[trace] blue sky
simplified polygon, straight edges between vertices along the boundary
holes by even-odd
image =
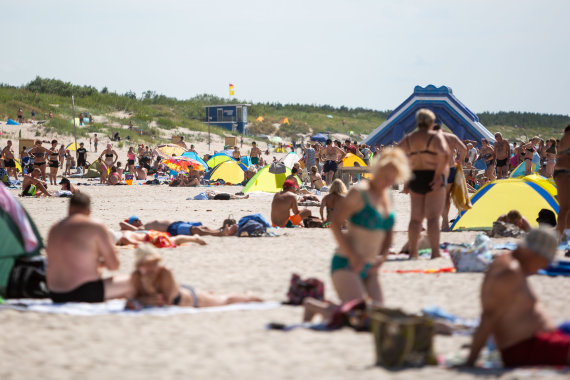
[[[204,92],[228,97],[228,83],[235,83],[237,98],[253,101],[361,106],[377,109],[394,109],[412,92],[415,85],[449,85],[459,99],[475,112],[509,110],[569,114],[569,95],[570,29],[568,25],[570,0],[517,1],[407,0],[245,1],[218,0],[202,1],[139,0],[59,1],[3,1],[0,6],[3,31],[0,35],[3,57],[0,61],[0,82],[21,85],[38,75],[122,92],[151,90],[179,98],[188,98]]]

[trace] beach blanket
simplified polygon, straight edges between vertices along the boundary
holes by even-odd
[[[541,275],[556,276],[563,276],[570,277],[570,261],[556,261],[551,264],[545,269],[537,271]]]
[[[101,303],[73,303],[55,304],[49,300],[44,299],[38,300],[24,299],[26,300],[7,300],[5,304],[0,304],[0,310],[7,309],[21,311],[30,311],[40,313],[72,315],[77,316],[115,315],[136,316],[148,315],[157,316],[167,316],[185,314],[193,314],[213,312],[237,311],[252,310],[265,310],[276,309],[282,305],[278,302],[247,303],[227,305],[218,307],[198,308],[173,306],[169,307],[147,307],[137,311],[125,309],[125,300],[112,300]]]
[[[382,270],[382,273],[391,273],[408,274],[412,273],[429,274],[451,273],[455,273],[456,269],[453,267],[445,267],[441,268],[437,268],[419,269],[394,270],[390,271],[386,270]]]

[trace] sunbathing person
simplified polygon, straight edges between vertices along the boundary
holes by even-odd
[[[501,215],[497,220],[503,222],[512,224],[516,226],[525,232],[530,231],[531,227],[528,221],[525,217],[521,215],[519,211],[515,210],[511,210],[506,214]]]
[[[372,165],[372,179],[352,188],[336,208],[332,217],[331,230],[337,243],[337,248],[332,258],[331,267],[331,273],[332,281],[341,302],[370,298],[373,305],[380,305],[384,302],[378,276],[378,270],[388,253],[392,242],[393,228],[395,221],[395,215],[391,201],[389,191],[395,183],[408,181],[410,174],[410,170],[406,156],[401,149],[385,149],[382,154]],[[346,231],[342,231],[345,224],[349,224]]]
[[[77,194],[81,192],[70,182],[70,180],[64,177],[63,176],[59,183],[61,186],[62,184],[61,190],[65,191],[69,191],[73,194]]]
[[[22,189],[23,189],[21,196],[34,196],[38,195],[47,196],[47,197],[52,196],[47,190],[47,183],[39,179],[42,171],[38,168],[34,168],[30,175],[23,175]]]
[[[133,294],[129,276],[102,278],[102,270],[105,268],[111,271],[117,270],[119,266],[119,261],[109,233],[106,227],[90,218],[90,198],[85,194],[75,194],[70,200],[68,217],[52,227],[48,235],[47,244],[47,285],[50,292],[50,298],[55,302],[102,302],[107,299],[128,297]]]
[[[297,200],[296,194],[299,188],[296,182],[287,179],[284,183],[282,191],[275,194],[271,206],[271,219],[273,226],[286,227],[292,227],[300,225],[303,220],[311,216],[311,211],[307,209],[303,209],[299,210]],[[294,213],[290,216],[290,209]]]
[[[135,270],[131,275],[131,281],[135,290],[134,300],[139,302],[145,306],[168,306],[173,305],[185,307],[207,307],[220,306],[238,303],[257,302],[262,302],[262,299],[256,297],[244,295],[231,295],[227,296],[217,295],[207,292],[197,290],[189,286],[180,286],[176,281],[171,271],[160,264],[161,256],[159,252],[151,246],[147,244],[139,247],[136,252]],[[128,306],[132,307],[135,306],[135,302],[129,302]]]
[[[496,257],[486,272],[481,289],[482,314],[480,323],[473,337],[470,354],[466,364],[473,366],[488,337],[493,336],[495,343],[500,351],[504,366],[509,367],[549,365],[570,365],[570,336],[560,332],[547,315],[529,285],[527,277],[546,267],[555,258],[557,246],[557,237],[554,231],[545,229],[534,229],[527,234],[523,243],[519,245],[515,251]]]
[[[168,232],[171,236],[184,235],[193,236],[191,235],[204,236],[233,236],[237,231],[237,225],[234,223],[227,223],[226,220],[220,229],[216,230],[205,227],[199,222],[191,222],[164,220],[154,220],[145,224],[137,216],[132,216],[123,222],[120,222],[120,229],[133,231],[142,230],[151,230],[163,232]]]
[[[318,168],[316,166],[312,166],[310,170],[309,178],[310,180],[311,186],[317,190],[319,190],[323,187],[325,186],[321,176],[318,172]]]
[[[208,195],[208,200],[232,200],[247,199],[249,198],[249,194],[245,195],[235,195],[223,192],[220,192],[212,190],[208,190],[204,192]]]
[[[335,179],[331,185],[329,192],[322,200],[320,209],[320,213],[321,219],[325,221],[325,223],[330,222],[333,211],[337,208],[340,202],[344,197],[347,192],[347,189],[343,182],[339,179]],[[324,216],[324,211],[326,208],[327,216],[325,220]]]
[[[109,231],[113,238],[114,244],[118,246],[137,245],[148,243],[160,248],[168,248],[178,246],[187,243],[196,243],[200,245],[206,245],[207,243],[201,238],[194,236],[179,235],[177,236],[168,236],[168,234],[164,232],[154,231],[132,231],[126,230],[120,231],[116,231],[109,229]]]

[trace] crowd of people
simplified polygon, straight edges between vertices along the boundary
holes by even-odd
[[[497,132],[495,144],[483,139],[479,150],[475,141],[462,141],[437,125],[435,113],[421,108],[416,115],[417,129],[392,146],[371,147],[346,140],[344,144],[328,139],[323,147],[317,143],[303,146],[303,168],[298,161],[272,200],[270,220],[274,227],[293,228],[310,222],[329,227],[336,244],[330,263],[331,279],[339,301],[367,300],[371,306],[381,306],[385,302],[379,278],[379,269],[391,250],[396,214],[390,191],[403,183],[403,192],[409,194],[411,210],[407,233],[410,260],[419,258],[418,244],[425,219],[432,260],[440,256],[440,231],[448,228],[449,195],[457,169],[471,170],[479,159],[485,162],[485,177],[490,180],[508,176],[509,170],[521,163],[530,170],[535,153],[545,160],[543,174],[551,173],[557,185],[560,208],[557,226],[531,229],[527,220],[512,211],[501,217],[503,221],[516,224],[527,234],[515,251],[497,256],[486,272],[481,291],[482,313],[481,322],[474,336],[467,364],[473,366],[488,337],[493,336],[506,365],[514,366],[534,364],[570,364],[570,336],[560,332],[548,318],[530,289],[527,277],[546,267],[554,260],[560,234],[568,227],[570,172],[570,125],[566,128],[560,141],[533,138],[528,143],[513,147]],[[127,298],[129,308],[170,305],[202,307],[261,301],[258,297],[240,294],[219,297],[178,283],[169,269],[161,265],[161,254],[152,246],[170,247],[186,243],[206,244],[200,237],[210,236],[223,238],[236,235],[238,227],[235,220],[227,218],[219,228],[207,227],[196,221],[160,220],[143,221],[135,215],[120,222],[116,231],[90,218],[90,198],[76,189],[66,177],[58,184],[72,193],[67,217],[50,229],[47,240],[47,285],[53,302],[99,302],[114,298]],[[56,185],[58,170],[70,161],[84,173],[88,166],[88,152],[81,143],[74,156],[54,139],[46,149],[38,139],[30,150],[23,149],[20,159],[29,158],[29,174],[24,174],[22,183],[23,195],[41,194],[49,197],[48,185]],[[145,179],[149,174],[168,171],[159,155],[143,144],[128,150],[126,167],[119,162],[119,154],[109,145],[95,158],[102,171],[101,182],[114,185],[122,181],[126,170],[138,179]],[[370,165],[370,177],[349,188],[334,175],[339,165],[350,152]],[[137,244],[135,268],[131,275],[103,278],[102,269],[114,271],[120,266],[115,245]],[[10,141],[2,151],[2,167],[17,181],[14,150]],[[305,319],[309,320],[319,310],[325,314],[338,306],[334,304],[307,299]],[[176,178],[177,186],[196,186],[203,183],[203,172],[194,170]],[[253,142],[249,153],[252,164],[248,170],[250,178],[264,164],[261,150]],[[306,202],[317,202],[320,206],[320,218],[313,216],[311,210],[300,205]],[[242,199],[241,195],[235,196],[212,192],[207,199]],[[321,200],[314,193],[327,187],[328,194]],[[236,145],[232,154],[234,160],[242,159],[240,150]]]

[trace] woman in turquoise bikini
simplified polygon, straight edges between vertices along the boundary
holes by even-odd
[[[332,218],[331,229],[338,245],[331,264],[332,281],[341,302],[345,302],[356,299],[363,299],[370,298],[373,304],[382,304],[383,299],[377,273],[390,247],[392,240],[392,230],[395,220],[395,216],[391,203],[389,191],[395,183],[407,181],[410,176],[410,170],[406,156],[401,149],[396,148],[384,151],[380,157],[373,163],[372,179],[352,188],[338,206]],[[345,223],[349,226],[345,231],[341,228]]]

